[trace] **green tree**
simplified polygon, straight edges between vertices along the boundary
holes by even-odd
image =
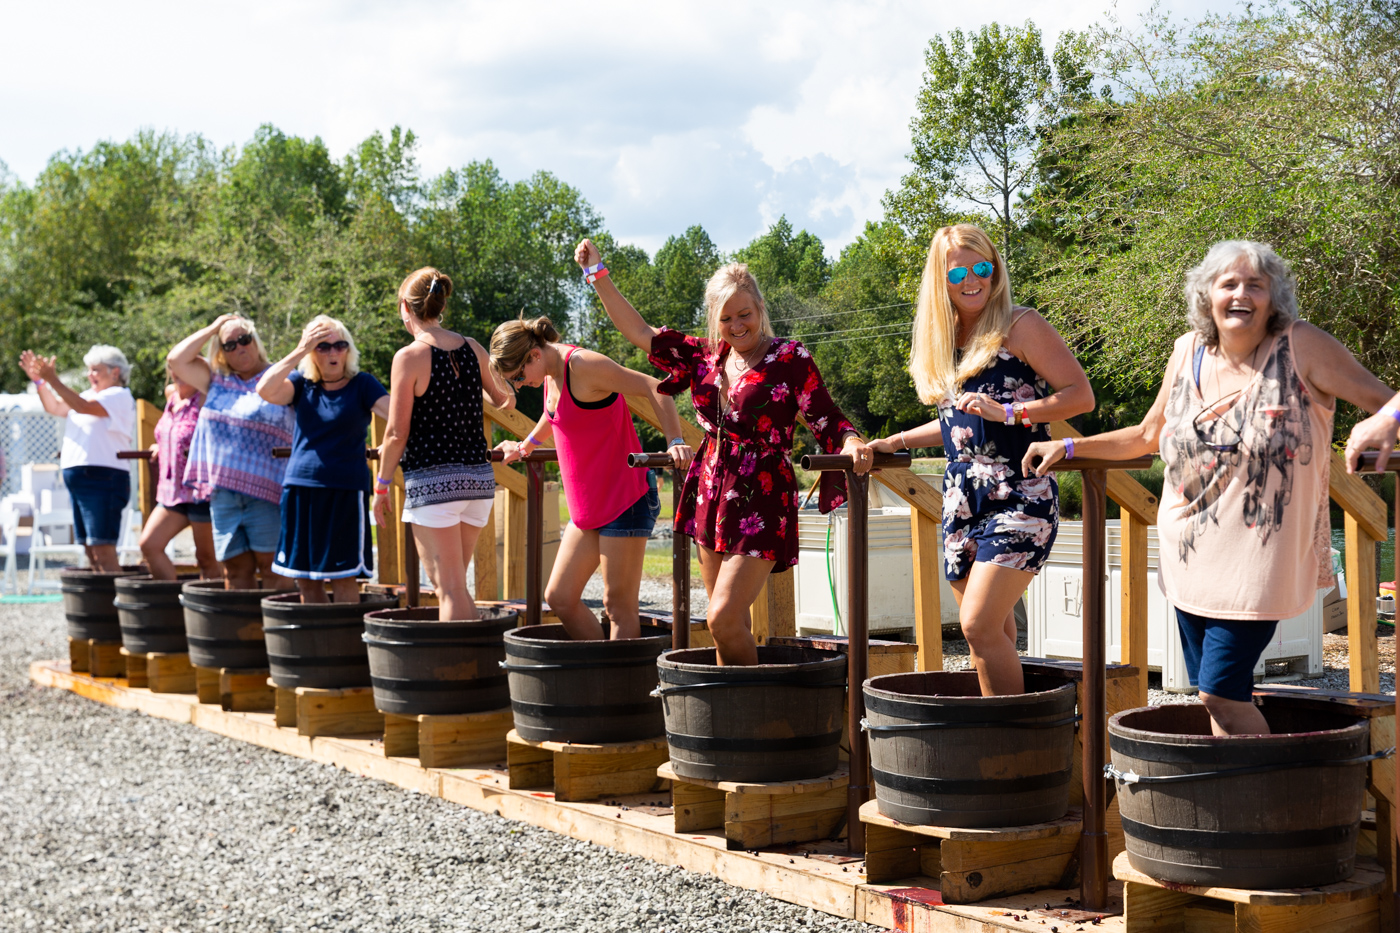
[[[785,216],[781,216],[768,231],[737,252],[735,260],[746,263],[765,291],[770,291],[785,287],[806,295],[816,294],[826,283],[830,274],[830,264],[826,258],[822,240],[805,230],[795,233],[791,224]]]

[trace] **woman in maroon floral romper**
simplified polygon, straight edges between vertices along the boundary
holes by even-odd
[[[808,350],[796,341],[774,337],[757,284],[744,265],[734,263],[717,271],[705,288],[709,339],[696,338],[648,325],[601,270],[588,273],[613,324],[669,375],[660,390],[673,396],[690,388],[697,419],[707,433],[686,477],[674,528],[695,538],[709,602],[708,623],[721,664],[745,665],[758,663],[748,610],[770,575],[798,563],[797,509],[799,496],[789,459],[797,417],[801,415],[827,452],[841,451],[854,457],[857,472],[865,473],[871,465],[871,451],[829,396]],[[823,512],[844,502],[844,478],[836,473],[823,474],[820,503]],[[587,239],[576,250],[576,259],[586,272],[602,264],[597,248]]]

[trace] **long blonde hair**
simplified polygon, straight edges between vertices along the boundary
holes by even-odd
[[[720,315],[724,306],[735,295],[741,292],[747,293],[755,301],[759,315],[758,325],[761,334],[770,337],[775,335],[758,283],[746,263],[730,263],[718,269],[706,283],[704,294],[707,316],[707,336],[711,351],[718,354],[723,342],[720,333]]]
[[[932,406],[956,394],[964,382],[988,366],[1004,343],[1012,322],[1013,301],[1003,259],[990,237],[980,227],[970,224],[940,227],[932,239],[917,300],[909,370],[921,401]],[[947,258],[949,251],[960,247],[967,248],[995,264],[989,294],[983,311],[966,341],[962,361],[954,364],[957,316],[948,291]]]

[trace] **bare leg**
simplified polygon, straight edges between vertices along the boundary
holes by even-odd
[[[1199,696],[1210,714],[1212,725],[1212,734],[1218,736],[1247,734],[1252,735],[1264,735],[1271,734],[1270,727],[1260,711],[1252,702],[1230,700],[1200,691]]]
[[[208,522],[191,523],[191,530],[195,546],[195,559],[200,568],[202,579],[210,580],[220,578],[223,574],[222,567],[215,556],[215,549],[212,531],[212,524]]]
[[[772,571],[775,562],[734,554],[722,555],[700,546],[702,572],[710,598],[707,620],[709,629],[717,649],[717,663],[721,665],[752,665],[758,662],[756,646],[751,629],[749,608],[761,592]]]
[[[639,591],[647,542],[647,538],[639,537],[599,537],[604,593],[604,609],[611,623],[611,639],[636,638],[640,636]]]
[[[254,556],[256,563],[264,588],[278,590],[292,590],[295,585],[292,579],[281,576],[272,570],[275,556],[272,552],[256,552],[251,552]]]
[[[359,581],[353,577],[335,579],[331,581],[333,601],[337,603],[359,603]]]
[[[257,562],[253,552],[247,551],[240,554],[229,557],[223,563],[225,586],[227,590],[256,589],[256,580]]]
[[[1013,607],[1034,577],[1032,573],[986,562],[975,562],[967,577],[951,584],[959,603],[961,628],[968,641],[973,665],[977,672],[980,686],[984,697],[1024,693],[1024,679],[1016,644]]]
[[[84,547],[92,569],[107,572],[117,572],[121,570],[117,554],[117,549],[115,545],[92,545]]]
[[[412,528],[421,563],[439,597],[439,621],[477,620],[480,616],[466,586],[466,567],[474,551],[481,528],[464,523],[444,528],[429,528],[414,524]]]
[[[543,597],[553,613],[557,615],[571,638],[577,640],[603,640],[607,636],[594,613],[582,603],[582,591],[599,563],[599,533],[595,530],[585,531],[570,523],[562,532],[560,547]]]
[[[303,604],[326,604],[328,600],[323,581],[318,580],[295,578],[295,582]]]
[[[190,524],[186,516],[158,505],[153,511],[142,532],[139,546],[154,579],[158,580],[173,581],[177,578],[175,566],[165,552],[165,548],[176,534]]]

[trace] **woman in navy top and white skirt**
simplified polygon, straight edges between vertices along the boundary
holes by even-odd
[[[256,389],[267,402],[292,406],[296,412],[293,439],[281,501],[282,526],[273,571],[296,581],[303,603],[326,603],[325,581],[329,581],[334,602],[355,602],[359,599],[357,578],[370,575],[373,562],[369,521],[371,477],[364,451],[372,415],[388,416],[389,395],[376,377],[358,370],[358,353],[348,329],[338,321],[321,314],[306,325],[296,350],[263,373]]]

